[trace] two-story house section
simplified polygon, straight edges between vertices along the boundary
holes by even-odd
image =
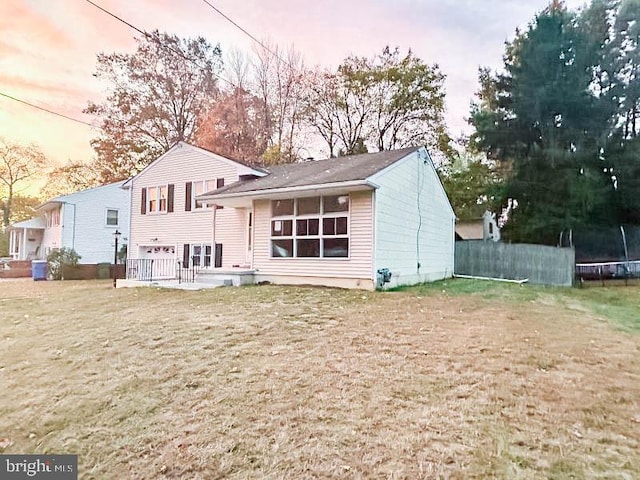
[[[125,234],[129,227],[129,194],[121,188],[125,182],[118,182],[53,198],[40,205],[37,209],[37,217],[28,221],[16,223],[10,227],[10,248],[13,258],[18,260],[29,259],[44,259],[52,250],[65,247],[74,250],[81,256],[80,263],[89,264],[112,262],[114,258],[114,234],[116,230]],[[120,240],[123,244],[127,242],[126,235]]]
[[[250,231],[252,214],[251,210],[219,207],[197,201],[198,196],[243,179],[264,176],[266,172],[243,162],[229,159],[204,149],[180,142],[127,182],[123,187],[129,189],[131,196],[131,215],[128,269],[128,278],[142,278],[149,275],[150,261],[153,260],[153,278],[174,278],[179,268],[197,268],[246,266],[250,257]]]

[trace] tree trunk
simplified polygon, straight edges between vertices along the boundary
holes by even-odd
[[[9,227],[10,223],[11,212],[13,196],[13,187],[11,184],[9,187],[9,192],[7,198],[4,203],[3,208],[3,230],[6,230],[7,227]]]

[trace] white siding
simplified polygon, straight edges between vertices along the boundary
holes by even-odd
[[[57,206],[52,209],[48,209],[48,213],[54,210],[60,211],[60,224],[53,226],[45,226],[43,234],[42,242],[40,246],[39,257],[46,258],[47,254],[50,250],[64,247],[74,248],[70,245],[63,245],[62,240],[62,236],[63,212],[61,212],[61,207]]]
[[[129,225],[129,193],[121,188],[122,182],[70,194],[61,198],[62,205],[61,222],[61,246],[74,249],[81,257],[80,264],[92,264],[106,262],[113,262],[114,254],[114,239],[113,234],[116,228],[123,234],[120,240],[122,245]],[[106,226],[106,212],[107,208],[118,210],[118,226]],[[47,236],[47,229],[45,229],[45,239]]]
[[[131,188],[131,207],[130,258],[136,258],[140,246],[158,245],[176,247],[176,258],[182,259],[183,244],[214,244],[214,213],[212,209],[199,209],[185,210],[186,184],[189,182],[224,178],[226,186],[239,179],[238,164],[205,152],[185,144],[180,144],[159,159],[144,171],[128,183]],[[215,243],[223,243],[223,268],[245,263],[244,242],[244,211],[226,207],[215,211],[216,222]],[[174,211],[170,213],[151,213],[141,214],[142,189],[161,185],[174,184]]]
[[[258,280],[267,280],[276,283],[304,283],[305,277],[312,284],[361,286],[363,288],[370,288],[372,279],[372,195],[370,190],[350,193],[349,246],[349,258],[341,259],[333,259],[271,258],[270,253],[270,200],[263,200],[254,202],[255,231],[254,238],[253,265]],[[355,279],[353,283],[338,283],[338,279]]]
[[[226,208],[216,210],[216,219],[215,242],[223,245],[222,268],[229,268],[235,266],[246,266],[246,209]]]
[[[453,273],[454,263],[454,224],[455,217],[441,183],[425,150],[421,149],[373,176],[371,180],[380,187],[375,193],[375,269],[388,268],[392,273],[391,283],[386,285],[411,284],[451,277]]]

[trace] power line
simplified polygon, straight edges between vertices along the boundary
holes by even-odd
[[[100,6],[90,0],[85,0],[89,3],[103,12],[123,23],[141,34],[145,36],[146,36],[150,35],[148,33],[136,27],[130,23],[126,21],[120,17],[114,14]]]
[[[204,70],[204,68],[194,59],[186,55],[181,51],[163,43],[158,36],[155,36],[139,28],[127,21],[90,0],[86,0],[87,2],[108,15],[126,25],[147,38],[154,40],[162,47],[174,53],[197,66],[199,69]],[[237,87],[234,83],[212,71],[211,73],[217,78],[229,84],[234,87]]]
[[[258,39],[244,28],[237,23],[212,4],[207,0],[203,0],[203,2],[220,15],[232,24],[250,38],[264,49],[275,57],[280,61],[286,65],[291,65],[279,55]]]
[[[72,121],[89,126],[95,128],[100,128],[90,123],[68,116],[54,111],[31,103],[4,93],[0,92],[0,96],[7,98],[26,105],[31,107],[66,119]]]

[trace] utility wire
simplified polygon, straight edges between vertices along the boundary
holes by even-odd
[[[174,53],[197,66],[199,69],[204,70],[202,66],[194,59],[186,55],[180,50],[167,45],[161,41],[159,37],[153,35],[139,28],[90,0],[86,0],[87,2],[108,15],[126,25],[147,38],[154,40],[162,47]],[[234,83],[212,71],[212,74],[217,78],[225,82],[234,87],[237,87]]]
[[[280,61],[286,65],[290,65],[290,63],[282,58],[280,55],[272,50],[266,45],[249,32],[212,4],[207,0],[203,0],[203,2],[220,15],[232,24],[264,49],[271,54]]]
[[[0,96],[7,98],[26,105],[31,107],[66,119],[72,121],[89,126],[95,128],[100,128],[90,123],[71,117],[37,105],[31,103],[4,93],[0,92]]]

